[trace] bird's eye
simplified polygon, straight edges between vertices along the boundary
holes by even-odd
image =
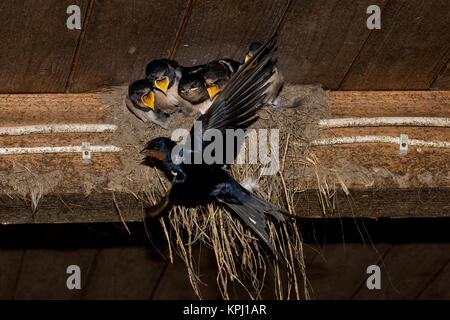
[[[154,149],[159,149],[160,147],[160,143],[159,145],[158,143],[154,145]]]

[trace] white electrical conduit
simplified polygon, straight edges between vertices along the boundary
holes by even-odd
[[[350,136],[327,138],[314,140],[309,144],[315,146],[319,146],[341,144],[366,143],[381,143],[400,144],[400,137],[381,136],[373,135],[368,136]],[[407,142],[409,146],[416,146],[436,148],[450,148],[450,142],[444,141],[427,141],[416,139],[408,139]]]
[[[0,148],[0,155],[6,155],[29,154],[40,154],[63,153],[81,153],[88,150],[91,152],[120,152],[122,148],[111,145],[91,145],[86,149],[81,146],[64,146],[50,147],[46,146],[40,147],[18,147],[4,148]]]
[[[107,124],[49,124],[47,125],[36,125],[22,126],[0,127],[0,136],[5,135],[15,136],[18,135],[39,134],[46,133],[93,133],[112,132],[117,129],[117,125]]]
[[[362,117],[360,118],[351,118],[329,119],[323,119],[319,121],[319,128],[325,129],[330,128],[360,127],[383,126],[415,126],[438,127],[450,127],[450,118],[426,117],[380,117],[366,118]]]

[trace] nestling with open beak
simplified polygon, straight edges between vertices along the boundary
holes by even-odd
[[[274,61],[271,61],[271,63],[267,65],[266,70],[268,72],[272,72],[273,74],[269,81],[269,85],[267,89],[264,93],[265,93],[265,98],[263,102],[265,104],[267,104],[273,107],[282,107],[279,95],[283,87],[284,83],[284,79],[281,73],[276,66]],[[260,42],[255,42],[250,45],[249,50],[245,58],[244,63],[251,59],[257,51],[262,45]],[[253,68],[257,66],[259,62],[258,59],[255,59],[251,66]]]
[[[128,90],[128,95],[125,100],[127,108],[137,117],[141,120],[146,123],[152,122],[159,125],[164,128],[168,127],[170,120],[170,116],[174,113],[165,113],[156,107],[154,88],[149,81],[145,79],[136,81],[129,85]]]
[[[192,112],[190,106],[179,96],[178,91],[179,82],[182,76],[184,68],[175,61],[167,59],[160,59],[158,60],[154,60],[147,64],[145,71],[146,79],[154,86],[155,98],[156,101],[160,110],[166,113],[171,113],[180,110],[184,113],[188,114]]]
[[[204,71],[204,75],[205,85],[207,89],[209,96],[212,101],[216,95],[216,94],[223,90],[226,84],[230,79],[233,74],[237,71],[240,65],[238,62],[231,59],[221,59],[219,60],[213,61],[207,64]]]

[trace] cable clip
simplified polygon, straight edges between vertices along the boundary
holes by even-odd
[[[89,163],[91,159],[91,154],[90,143],[88,142],[82,142],[81,150],[82,152],[82,159],[84,163]]]
[[[399,145],[399,153],[403,155],[406,155],[408,151],[408,135],[406,134],[400,134]]]

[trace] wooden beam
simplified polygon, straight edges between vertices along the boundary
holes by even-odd
[[[448,44],[450,40],[450,28],[448,20],[449,3],[445,0],[435,0],[431,6],[428,0],[412,0],[407,2],[400,0],[390,0],[381,16],[381,29],[373,31],[359,54],[353,63],[339,89],[348,90],[389,90],[428,89],[448,58]]]
[[[141,299],[145,300],[150,298],[159,278],[164,269],[164,264],[159,256],[153,257],[149,254],[149,250],[144,247],[113,247],[100,249],[95,262],[89,273],[89,277],[82,293],[82,299],[95,299],[99,297],[106,299],[113,299],[120,296],[124,299]]]
[[[435,80],[431,85],[432,90],[433,89],[442,90],[450,90],[450,59],[449,59]]]
[[[83,18],[88,6],[88,0],[78,0],[70,2],[40,0],[32,3],[18,2],[0,2],[0,27],[2,31],[0,37],[0,52],[2,52],[2,60],[0,64],[0,93],[47,92],[64,92],[66,83],[68,79],[80,33],[80,29],[69,30],[65,24],[69,16],[67,9],[69,5],[76,5],[80,7],[80,13]]]
[[[173,128],[190,128],[194,117],[175,116],[168,131],[153,125],[146,126],[129,113],[123,103],[124,87],[115,90],[89,94],[0,95],[0,126],[73,123],[100,123],[117,125],[116,132],[94,133],[55,133],[0,137],[0,148],[73,145],[79,145],[83,142],[101,145],[110,144],[122,148],[120,153],[93,153],[90,163],[84,162],[80,154],[29,154],[0,156],[0,222],[5,224],[16,223],[49,223],[121,221],[141,221],[145,192],[155,199],[161,198],[163,180],[155,169],[140,165],[139,150],[148,139],[158,136],[168,136]],[[396,137],[405,132],[412,139],[450,141],[449,129],[428,127],[363,127],[320,130],[316,125],[321,115],[309,114],[306,105],[296,109],[262,111],[260,120],[255,124],[255,128],[279,128],[283,145],[287,134],[291,134],[284,174],[289,194],[293,194],[293,202],[300,217],[348,216],[373,217],[429,217],[448,216],[450,191],[448,177],[449,149],[409,146],[407,155],[399,154],[399,144],[366,143],[305,147],[302,123],[308,118],[308,129],[314,139],[361,135],[386,135]],[[450,91],[407,92],[329,92],[326,99],[327,111],[321,118],[418,116],[425,117],[450,117]],[[278,176],[262,177],[261,182],[276,186]],[[280,184],[275,190],[282,205],[286,197]],[[280,159],[284,148],[280,145]]]
[[[379,265],[381,272],[381,290],[369,290],[364,284],[353,298],[358,299],[414,299],[435,277],[449,261],[450,253],[450,245],[447,243],[409,243],[394,245],[387,255]],[[442,296],[446,294],[445,290],[441,295]]]
[[[317,0],[315,1],[294,1],[287,15],[285,24],[280,33],[279,67],[289,82],[302,84],[321,83],[326,89],[337,89],[372,31],[366,27],[367,16],[366,11],[370,5],[378,5],[382,11],[388,0],[367,1],[367,0],[355,2],[350,0],[341,1],[331,0]]]
[[[26,249],[23,259],[23,262],[17,282],[14,297],[14,299],[80,299],[82,292],[81,290],[68,290],[66,282],[69,275],[66,272],[69,265],[78,265],[81,270],[81,288],[84,288],[88,274],[94,260],[95,256],[99,249],[93,248],[63,249]]]
[[[138,0],[129,5],[118,1],[95,1],[89,24],[83,42],[77,67],[74,73],[73,80],[70,86],[70,92],[77,92],[90,91],[106,87],[126,84],[143,77],[145,66],[151,59],[169,58],[170,52],[175,44],[175,36],[182,21],[183,13],[187,8],[187,1],[178,0],[170,2],[158,0],[150,3],[145,0]]]
[[[208,1],[195,1],[193,7],[191,15],[187,23],[174,58],[184,65],[193,65],[200,64],[225,57],[232,58],[241,61],[243,60],[250,44],[254,41],[265,41],[274,30],[288,2],[287,0],[271,2],[256,0],[248,2],[237,0],[231,0],[226,2]]]

